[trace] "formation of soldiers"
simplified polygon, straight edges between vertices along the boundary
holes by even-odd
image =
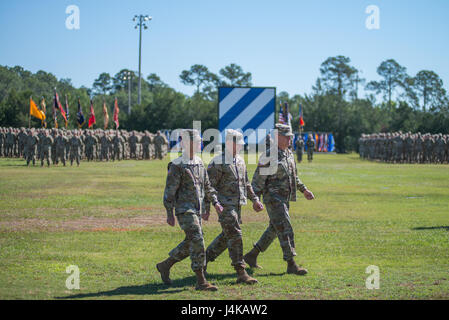
[[[159,130],[155,135],[147,131],[143,132],[120,130],[85,129],[71,130],[62,129],[6,128],[0,127],[0,157],[25,159],[28,165],[38,162],[42,166],[46,163],[48,167],[52,164],[57,165],[61,162],[65,167],[66,162],[75,163],[79,166],[81,160],[94,161],[101,161],[133,159],[161,159],[168,153],[168,140]]]
[[[426,163],[447,164],[449,161],[449,135],[425,133],[425,134],[418,133],[412,134],[411,132],[403,133],[401,131],[393,133],[362,134],[359,140],[359,151],[360,157],[364,159],[375,160],[392,163]]]
[[[297,254],[294,238],[294,231],[291,224],[289,213],[289,201],[296,201],[297,191],[301,192],[307,200],[314,200],[314,195],[299,179],[293,154],[290,148],[293,135],[289,126],[282,124],[276,124],[278,146],[270,143],[270,148],[261,156],[251,183],[248,178],[245,160],[238,154],[244,145],[243,135],[238,131],[227,129],[226,134],[226,149],[213,159],[206,168],[201,159],[194,154],[200,151],[201,140],[198,130],[184,129],[182,139],[183,151],[180,157],[169,163],[163,201],[167,214],[167,223],[171,226],[175,226],[175,217],[185,234],[185,238],[179,245],[169,252],[167,259],[155,265],[166,285],[172,284],[170,273],[174,265],[190,256],[191,266],[197,278],[196,290],[216,291],[217,287],[206,280],[206,267],[227,249],[231,263],[237,274],[237,283],[254,284],[258,282],[255,278],[249,276],[245,270],[246,265],[252,268],[260,268],[257,260],[259,255],[267,249],[277,237],[283,253],[283,259],[287,264],[287,273],[303,276],[309,271],[297,265],[294,258]],[[254,211],[259,212],[266,208],[268,215],[269,223],[265,231],[247,254],[243,254],[241,219],[241,209],[247,202],[247,198],[252,202]],[[206,249],[204,242],[202,221],[209,219],[211,203],[217,212],[222,231]]]

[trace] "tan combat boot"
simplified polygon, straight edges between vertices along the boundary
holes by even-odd
[[[235,269],[237,273],[237,283],[252,284],[254,284],[258,282],[257,279],[253,278],[247,274],[246,270],[242,267],[240,266],[236,266]]]
[[[257,264],[257,258],[260,252],[256,247],[252,247],[254,248],[243,257],[245,262],[252,268],[256,268],[261,269],[263,268]]]
[[[308,272],[307,270],[298,266],[294,260],[295,259],[292,259],[288,261],[287,273],[290,274],[302,275],[306,275]]]
[[[195,288],[196,290],[207,291],[217,291],[218,289],[217,287],[209,283],[206,279],[203,272],[203,268],[199,270],[195,271],[195,273],[197,277],[197,283]]]
[[[171,257],[169,257],[164,261],[156,265],[157,270],[160,272],[161,276],[163,282],[168,285],[172,283],[172,281],[169,276],[170,274],[170,269],[177,261]]]

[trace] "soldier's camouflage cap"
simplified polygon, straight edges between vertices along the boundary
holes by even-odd
[[[226,129],[226,140],[234,140],[235,138],[235,143],[238,144],[244,145],[245,143],[244,141],[243,134],[236,130],[232,129]]]
[[[284,136],[292,137],[293,135],[292,130],[291,132],[291,127],[287,125],[279,123],[278,122],[275,126],[275,129],[277,129],[279,133],[280,134]]]

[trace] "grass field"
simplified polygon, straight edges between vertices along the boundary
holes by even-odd
[[[357,155],[316,155],[314,163],[299,164],[302,181],[316,194],[316,201],[307,201],[302,197],[290,206],[298,256],[296,260],[310,271],[304,278],[285,274],[286,268],[278,241],[260,256],[259,263],[265,268],[251,272],[260,282],[254,286],[237,285],[227,252],[208,266],[209,280],[218,285],[220,291],[205,293],[194,291],[195,279],[191,270],[189,258],[175,265],[172,271],[173,286],[163,285],[154,264],[167,257],[167,253],[184,238],[178,224],[173,228],[166,225],[162,198],[168,161],[126,161],[111,163],[82,163],[80,167],[25,167],[23,161],[0,159],[0,299],[241,299],[449,299],[449,165],[393,165],[360,161]],[[245,253],[265,230],[268,220],[266,211],[255,213],[248,206],[243,209],[243,230]],[[365,288],[366,269],[371,264],[380,268],[380,290],[369,290]],[[68,265],[77,265],[80,270],[80,290],[68,290],[65,285]],[[215,212],[210,221],[204,224],[206,246],[220,231]],[[249,165],[248,171],[251,177],[255,166]]]

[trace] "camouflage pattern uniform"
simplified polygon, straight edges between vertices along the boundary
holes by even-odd
[[[156,158],[161,159],[163,159],[163,146],[169,144],[163,135],[161,135],[160,131],[158,131],[156,136],[154,139],[155,148]]]
[[[224,210],[219,216],[219,220],[223,232],[219,234],[208,247],[206,253],[207,261],[213,261],[228,248],[229,255],[231,259],[231,265],[235,267],[240,266],[244,268],[245,264],[243,260],[243,247],[242,234],[240,226],[241,222],[241,206],[247,204],[247,195],[252,202],[259,201],[259,199],[254,192],[248,179],[246,167],[244,160],[238,155],[234,158],[225,152],[215,157],[208,166],[208,173],[211,184],[218,192],[218,199]]]
[[[214,204],[218,203],[216,192],[210,183],[207,172],[200,157],[194,156],[192,160],[184,155],[169,163],[165,190],[164,193],[164,205],[168,214],[174,211],[178,222],[181,228],[185,233],[185,238],[177,247],[170,251],[169,256],[177,261],[181,261],[190,255],[191,261],[191,267],[193,271],[202,270],[205,265],[205,250],[201,220],[201,216],[204,212],[205,208],[205,196],[209,202]]]
[[[56,153],[55,164],[58,164],[59,160],[63,163],[64,167],[66,164],[66,153],[65,155],[67,145],[69,144],[69,141],[66,136],[60,133],[56,138],[55,141],[56,149]]]
[[[298,164],[302,162],[302,158],[304,151],[304,141],[301,135],[298,135],[298,137],[295,144],[296,144],[296,152]]]
[[[80,161],[80,154],[81,144],[81,140],[78,133],[75,133],[70,140],[70,162],[72,166],[73,164],[74,159],[79,167]]]
[[[44,160],[48,161],[47,162],[47,166],[50,166],[51,160],[51,148],[54,142],[52,137],[46,131],[46,133],[43,139],[42,138],[41,153],[41,158],[40,156],[41,162],[41,166],[45,165],[44,164]]]
[[[310,163],[313,159],[313,155],[315,146],[315,142],[312,136],[313,135],[309,135],[306,143],[307,147],[308,160]]]
[[[261,237],[254,246],[261,252],[265,251],[277,236],[279,240],[283,253],[283,259],[287,261],[291,260],[296,255],[293,229],[290,221],[289,210],[289,201],[296,201],[296,189],[303,193],[307,187],[302,183],[297,174],[296,164],[292,153],[289,149],[283,150],[280,149],[276,150],[269,150],[266,157],[262,157],[254,174],[252,182],[252,187],[257,196],[263,196],[263,202],[266,207],[270,221],[269,225]],[[270,152],[278,152],[278,162],[276,172],[269,175],[261,174],[261,168],[268,167],[269,163]],[[278,130],[283,134],[289,134],[284,131]],[[283,130],[284,126],[278,126]]]
[[[32,162],[34,167],[36,158],[35,160],[36,147],[38,143],[38,139],[36,135],[34,135],[32,131],[29,131],[29,133],[26,137],[24,150],[27,164],[27,167],[31,161]]]

